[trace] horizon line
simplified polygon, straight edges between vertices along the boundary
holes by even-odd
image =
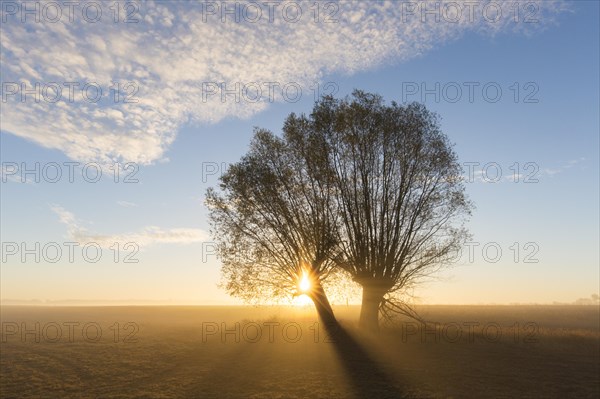
[[[0,299],[0,306],[19,306],[62,307],[74,306],[81,307],[123,307],[132,306],[141,307],[145,306],[176,307],[286,307],[301,308],[312,307],[311,303],[299,306],[291,303],[263,303],[259,304],[239,303],[225,303],[221,302],[209,303],[179,302],[173,302],[157,300],[50,300],[24,300]],[[561,302],[557,301],[549,302],[504,302],[472,303],[416,303],[411,305],[416,307],[423,306],[600,306],[600,302],[594,303],[577,300],[570,302]],[[360,307],[362,303],[350,303],[348,304],[332,304],[333,307]]]

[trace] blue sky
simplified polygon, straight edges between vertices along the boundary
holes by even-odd
[[[284,118],[291,112],[310,112],[314,99],[312,86],[333,87],[340,97],[356,88],[379,93],[388,101],[417,100],[440,114],[443,131],[450,137],[462,162],[480,163],[466,189],[477,207],[469,224],[476,247],[472,263],[466,251],[454,267],[414,292],[424,303],[528,303],[571,302],[599,291],[599,175],[599,7],[597,2],[538,3],[538,23],[515,23],[505,7],[503,19],[493,24],[480,17],[454,24],[403,16],[399,3],[342,3],[337,24],[277,21],[251,24],[200,18],[199,3],[140,3],[141,24],[90,23],[84,20],[44,23],[22,22],[4,9],[2,29],[2,94],[15,88],[9,83],[96,82],[106,90],[113,81],[136,82],[138,103],[122,104],[103,98],[97,105],[83,101],[35,102],[29,97],[19,103],[19,92],[2,102],[1,153],[3,166],[1,239],[3,244],[1,295],[2,300],[149,300],[170,303],[234,303],[219,287],[219,262],[213,254],[203,197],[207,187],[217,185],[218,172],[245,153],[255,125],[279,132]],[[220,101],[218,95],[202,98],[203,82],[297,83],[303,90],[299,101],[291,103],[277,96],[274,102]],[[64,253],[56,263],[6,254],[22,243],[31,248],[58,242]],[[103,249],[100,262],[87,262],[78,248],[73,262],[68,261],[63,242],[97,241]],[[38,161],[41,169],[55,161],[64,174],[57,184],[21,174],[13,165],[33,168]],[[63,162],[99,165],[104,176],[96,183],[86,182],[77,166],[73,183],[68,180]],[[137,263],[125,263],[122,257],[132,252],[121,248],[116,262],[110,244],[131,242],[138,245]],[[114,163],[135,163],[137,182],[123,183],[122,178],[133,169],[121,170],[118,183],[111,174]],[[491,163],[490,180],[497,165],[503,174],[495,184],[481,176],[482,166]],[[422,86],[434,91],[438,83],[440,100],[433,93],[421,98]],[[485,98],[498,87],[503,91],[497,102]],[[514,181],[518,172],[538,182]],[[474,86],[473,102],[469,101],[467,84]],[[463,94],[452,102],[458,85]],[[503,251],[495,263],[495,251],[497,247]],[[487,262],[481,249],[490,248]]]

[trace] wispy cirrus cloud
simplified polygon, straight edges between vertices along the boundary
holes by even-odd
[[[81,221],[78,220],[73,213],[58,205],[52,205],[50,209],[59,217],[59,221],[67,227],[67,233],[70,239],[81,244],[90,243],[94,243],[103,248],[110,248],[115,242],[123,244],[130,243],[134,243],[141,248],[157,244],[187,244],[205,241],[208,239],[208,234],[204,231],[200,229],[190,228],[177,228],[165,229],[154,226],[148,226],[143,228],[136,232],[116,234],[98,234],[90,231],[82,225]]]
[[[580,157],[578,158],[565,161],[558,165],[550,167],[541,167],[537,162],[525,162],[521,164],[515,162],[508,166],[503,166],[496,162],[481,163],[477,162],[477,166],[464,164],[466,166],[466,172],[462,177],[464,182],[471,183],[496,183],[507,182],[516,183],[520,182],[531,183],[538,183],[540,179],[544,179],[548,177],[552,178],[571,169],[577,165],[581,170],[586,168],[586,157]]]
[[[556,167],[542,169],[541,173],[550,177],[553,177],[566,171],[578,165],[582,168],[584,166],[586,159],[585,157],[579,157],[579,158],[569,160],[569,161],[565,162],[561,165]]]
[[[137,204],[132,202],[120,200],[116,202],[120,206],[128,208],[135,207],[137,206]]]
[[[223,23],[219,8],[226,3],[216,1],[217,11],[212,15],[205,2],[148,2],[135,2],[137,23],[115,23],[107,5],[99,22],[90,23],[76,13],[72,21],[63,16],[57,23],[28,21],[24,23],[15,15],[3,12],[1,51],[3,86],[2,130],[27,139],[45,147],[62,150],[69,158],[80,161],[152,163],[165,158],[165,152],[176,138],[178,128],[184,123],[215,123],[228,116],[244,118],[266,109],[271,102],[286,99],[281,87],[270,94],[268,84],[298,84],[308,96],[309,87],[329,74],[338,73],[352,74],[392,62],[398,62],[418,56],[437,46],[471,31],[493,34],[505,31],[531,31],[552,23],[565,6],[563,1],[535,1],[535,23],[515,22],[514,2],[493,2],[498,5],[484,15],[482,11],[489,1],[479,2],[472,14],[473,2],[450,2],[462,7],[460,18],[443,1],[440,7],[447,12],[440,18],[430,15],[423,18],[424,3],[411,3],[418,8],[411,10],[403,2],[334,2],[335,8],[325,8],[326,3],[319,3],[320,14],[316,18],[314,2],[291,2],[301,6],[303,16],[292,23],[293,10],[283,17],[284,2],[274,9],[272,21],[266,8],[257,22],[251,22],[252,12],[236,23],[230,14]],[[255,83],[262,88],[262,96],[253,101],[235,101],[232,96],[223,102],[219,93],[207,96],[215,87],[206,83],[226,83],[228,89],[235,89],[235,83],[248,84]],[[31,95],[20,102],[21,86],[31,90],[37,83],[48,88],[46,94],[54,100],[60,87],[61,94],[56,102],[31,100]],[[98,87],[103,91],[98,102],[88,101],[95,98]],[[83,1],[75,10],[80,13],[88,2]],[[81,95],[81,89],[87,84],[87,100]],[[248,2],[227,3],[232,7]],[[336,9],[331,21],[325,22]],[[124,19],[125,9],[118,17]]]

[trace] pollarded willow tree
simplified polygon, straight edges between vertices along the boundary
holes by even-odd
[[[331,206],[337,210],[340,221],[338,233],[341,250],[336,261],[337,265],[347,271],[363,288],[360,325],[368,329],[377,329],[379,312],[389,315],[396,312],[415,315],[411,308],[399,298],[409,289],[447,264],[468,237],[464,222],[473,205],[467,199],[461,177],[461,167],[448,139],[440,130],[436,115],[417,102],[402,107],[393,102],[390,106],[385,105],[381,96],[355,91],[352,98],[338,99],[328,97],[317,103],[311,115],[288,122],[311,126],[311,134],[327,144],[328,162],[336,189]]]
[[[291,114],[286,120],[281,139],[266,130],[257,130],[249,152],[221,178],[221,193],[209,189],[207,197],[214,235],[219,245],[226,288],[231,294],[247,298],[282,296],[300,292],[299,283],[306,275],[313,285],[304,292],[312,298],[322,320],[333,323],[335,319],[322,284],[331,273],[340,270],[351,276],[363,289],[360,325],[368,329],[378,329],[378,312],[414,314],[399,298],[409,289],[444,266],[465,240],[464,220],[472,207],[465,195],[458,160],[446,136],[441,132],[435,115],[419,104],[386,106],[379,95],[355,91],[351,98],[339,99],[325,97],[318,102],[309,116]]]
[[[332,176],[327,175],[326,155],[317,151],[316,144],[309,140],[293,141],[280,138],[265,130],[257,129],[248,153],[237,163],[230,166],[221,179],[220,192],[209,188],[206,201],[209,208],[213,234],[218,244],[225,286],[229,293],[247,300],[270,299],[292,295],[305,294],[311,298],[315,305],[321,320],[328,324],[336,322],[322,282],[333,272],[335,251],[339,249],[336,235],[337,215],[331,212],[331,196],[334,192]]]

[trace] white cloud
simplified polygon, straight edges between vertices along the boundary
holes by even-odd
[[[572,168],[577,165],[584,168],[586,159],[584,156],[579,158],[570,160],[564,163],[560,166],[553,168],[546,168],[541,171],[541,175],[546,175],[550,177],[553,177],[566,171]]]
[[[302,2],[303,15],[297,23],[289,23],[283,17],[284,2],[275,8],[273,21],[269,22],[267,9],[263,9],[261,19],[256,23],[228,21],[222,24],[218,15],[207,15],[206,2],[148,2],[139,3],[140,23],[114,23],[112,11],[105,5],[100,23],[88,23],[81,15],[86,1],[76,7],[73,23],[64,15],[58,23],[20,23],[20,15],[6,15],[7,21],[0,27],[2,36],[1,49],[3,82],[27,82],[28,89],[37,82],[42,85],[55,82],[63,88],[59,102],[34,102],[30,95],[21,103],[19,94],[13,96],[1,107],[2,130],[30,140],[42,146],[61,150],[71,159],[87,162],[134,162],[145,164],[165,159],[165,152],[173,141],[182,122],[214,123],[228,116],[244,118],[266,109],[270,101],[235,102],[231,96],[223,103],[217,94],[203,101],[203,82],[226,82],[229,88],[237,82],[247,83],[256,82],[267,92],[267,82],[298,83],[304,90],[303,95],[311,95],[310,86],[333,72],[350,74],[418,56],[435,46],[471,31],[495,34],[501,31],[536,29],[554,21],[555,16],[565,8],[563,2],[537,1],[536,23],[514,23],[513,1],[502,3],[501,19],[491,23],[482,17],[483,1],[471,20],[466,7],[457,23],[429,17],[422,23],[420,12],[411,16],[400,2],[339,2],[336,23],[314,22],[314,1]],[[65,82],[97,83],[104,94],[98,104],[82,99],[80,88],[75,90],[74,102],[69,100]],[[122,87],[118,103],[114,101],[113,82],[134,82],[127,88]],[[320,18],[324,19],[332,9],[324,9],[325,3],[320,3]],[[283,101],[279,88],[273,99]],[[124,95],[138,102],[123,103]],[[96,94],[92,86],[87,94]],[[240,8],[245,2],[236,2]]]
[[[544,168],[542,172],[547,175],[551,177],[562,172],[562,170],[560,169],[556,169]]]
[[[565,166],[565,168],[570,168],[585,161],[587,159],[584,157],[580,157],[580,158],[569,160]]]
[[[74,214],[66,210],[58,205],[51,205],[51,210],[58,215],[59,221],[63,224],[67,226],[67,230],[68,234],[71,238],[77,235],[81,231],[86,231],[80,224],[74,215]]]
[[[479,163],[470,170],[465,166],[466,172],[462,177],[463,181],[469,183],[493,183],[510,182],[517,183],[521,182],[532,183],[540,182],[540,178],[550,177],[552,178],[557,175],[567,171],[577,165],[583,169],[585,166],[586,157],[581,157],[564,162],[559,166],[540,168],[539,164],[534,162],[527,162],[522,164],[520,170],[524,173],[517,173],[514,162],[511,166],[504,166],[496,162],[484,163]],[[491,166],[487,172],[485,164]]]
[[[117,200],[117,204],[120,206],[128,208],[135,207],[138,205],[136,204],[131,202],[119,200],[118,202]]]
[[[152,245],[164,243],[169,244],[187,244],[205,241],[208,239],[208,234],[204,231],[200,229],[190,228],[177,228],[165,229],[154,226],[148,226],[143,228],[136,232],[117,234],[99,234],[88,231],[74,215],[59,205],[52,205],[51,208],[58,216],[61,223],[67,226],[67,232],[70,239],[83,245],[87,243],[95,243],[104,248],[109,248],[116,242],[122,245],[129,243],[134,243],[141,248]]]

